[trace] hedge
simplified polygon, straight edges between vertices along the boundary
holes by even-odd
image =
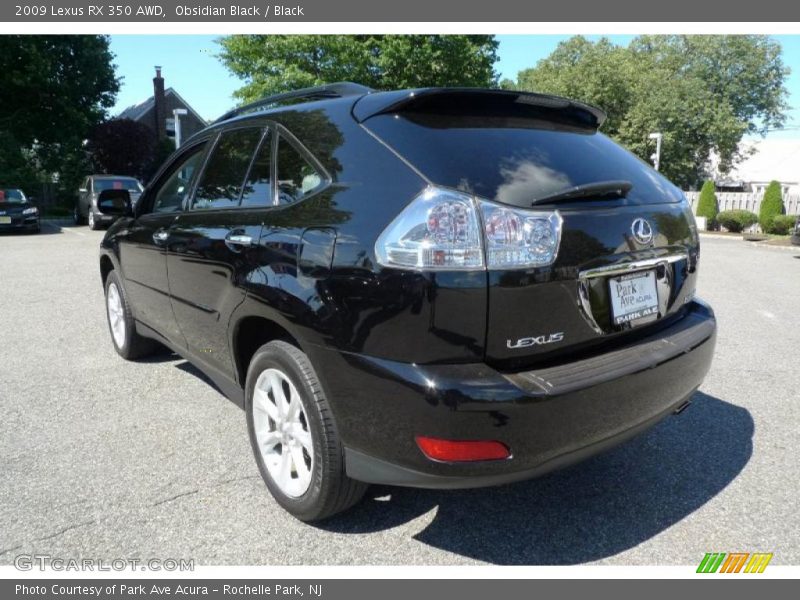
[[[706,218],[708,228],[711,229],[716,225],[716,220],[718,213],[717,199],[715,193],[715,186],[713,181],[707,180],[702,186],[698,202],[696,214],[697,216]]]
[[[773,180],[768,186],[761,204],[759,214],[759,224],[762,230],[767,233],[776,233],[772,231],[774,218],[783,214],[784,208],[781,193],[781,188],[779,182]]]
[[[755,213],[745,210],[736,209],[719,212],[717,216],[717,222],[724,227],[730,232],[739,233],[758,222],[758,217]]]
[[[786,235],[790,233],[794,227],[797,217],[796,215],[778,215],[773,218],[770,233],[781,235]]]

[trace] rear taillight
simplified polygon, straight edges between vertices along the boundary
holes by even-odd
[[[489,268],[508,269],[547,266],[554,262],[559,248],[562,225],[562,219],[557,211],[530,211],[510,208],[490,202],[479,201],[483,217],[486,246],[486,261]]]
[[[492,440],[462,441],[417,436],[416,441],[423,454],[430,459],[448,462],[470,462],[488,460],[502,460],[510,457],[511,453],[508,447],[501,442]]]
[[[560,241],[562,220],[557,211],[533,211],[519,209],[475,198],[463,193],[431,186],[408,205],[378,238],[375,249],[379,264],[389,267],[422,270],[470,270],[530,268],[550,265],[555,261]]]
[[[379,263],[385,266],[403,268],[433,270],[470,270],[484,268],[484,259],[481,244],[478,217],[471,197],[457,192],[430,187],[411,202],[386,229],[377,240],[376,252]]]

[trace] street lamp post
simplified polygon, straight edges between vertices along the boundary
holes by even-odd
[[[660,160],[662,137],[664,136],[659,131],[654,133],[650,133],[648,137],[650,139],[656,139],[656,149],[655,153],[651,156],[654,166],[655,170],[658,171],[660,167]]]
[[[188,114],[187,109],[179,108],[173,110],[174,123],[175,143],[176,148],[179,148],[181,144],[181,132],[180,117]]]

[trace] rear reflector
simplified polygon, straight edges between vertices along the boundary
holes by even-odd
[[[509,458],[511,454],[509,448],[503,443],[496,441],[457,441],[417,436],[416,441],[418,446],[427,457],[434,460],[450,462],[464,462],[488,460],[500,460]]]

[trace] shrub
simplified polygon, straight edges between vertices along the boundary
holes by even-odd
[[[758,217],[755,213],[745,210],[735,209],[720,212],[717,216],[717,222],[731,232],[738,233],[758,222]]]
[[[782,214],[784,210],[780,184],[776,181],[772,181],[768,186],[761,204],[759,214],[759,224],[764,232],[769,233],[773,233],[772,228],[774,218]]]
[[[711,229],[716,225],[716,220],[718,213],[717,199],[715,193],[715,186],[713,181],[708,180],[702,185],[697,207],[696,216],[705,217],[707,221],[708,228]]]
[[[786,235],[790,233],[794,227],[797,217],[796,215],[778,215],[773,218],[771,228],[769,233],[781,235]]]

